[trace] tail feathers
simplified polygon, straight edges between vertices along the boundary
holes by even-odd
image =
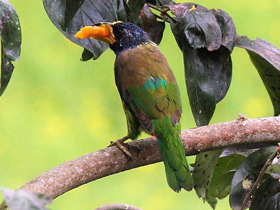
[[[193,180],[187,161],[181,140],[178,134],[176,132],[175,136],[168,134],[170,135],[165,135],[164,138],[163,138],[158,135],[157,136],[161,154],[164,162],[167,179],[169,185],[174,191],[179,192],[181,188],[183,188],[188,191],[192,190],[194,183],[193,185]]]

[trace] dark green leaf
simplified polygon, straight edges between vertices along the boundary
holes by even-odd
[[[78,10],[81,6],[83,4],[84,0],[66,0],[65,18],[65,19],[63,24],[60,24],[62,29],[65,31],[69,22],[72,20]]]
[[[246,158],[241,164],[234,175],[233,179],[232,180],[230,196],[230,204],[232,208],[232,209],[237,210],[241,207],[245,197],[249,191],[250,190],[248,186],[249,185],[250,187],[250,181],[251,179],[253,184],[255,178],[256,178],[266,162],[269,156],[275,152],[277,148],[277,146],[271,146],[259,150],[253,153]]]
[[[196,156],[196,159],[193,173],[194,183],[194,187],[198,196],[203,198],[204,201],[206,198],[207,192],[209,188],[211,179],[213,175],[214,170],[219,159],[219,157],[222,152],[222,150],[216,150],[209,152],[205,152]]]
[[[92,53],[93,58],[96,59],[107,49],[108,45],[105,43],[101,42],[91,39],[78,39],[74,38],[74,34],[82,28],[82,27],[90,25],[101,22],[111,22],[119,20],[126,21],[126,14],[123,2],[123,0],[118,0],[114,1],[112,0],[88,0],[80,1],[75,3],[71,3],[66,4],[66,0],[59,0],[55,1],[49,0],[43,0],[44,6],[47,13],[49,17],[55,26],[69,39],[75,43],[83,47],[87,50]],[[64,24],[66,26],[65,31],[60,26]],[[87,53],[87,59],[89,56],[87,51]]]
[[[176,16],[177,23],[171,23],[171,28],[178,45],[183,52],[185,69],[185,75],[188,94],[193,114],[197,125],[199,126],[208,124],[214,112],[217,103],[224,98],[230,85],[232,73],[232,64],[230,55],[233,47],[233,39],[235,36],[235,31],[233,23],[231,19],[226,13],[221,11],[213,12],[199,5],[196,5],[196,9],[192,11],[189,10],[195,5],[191,3],[184,3],[186,4],[170,5],[171,12]]]
[[[233,49],[235,44],[235,39],[236,33],[235,26],[232,19],[225,11],[218,9],[212,9],[211,11],[215,17],[220,27],[222,34],[222,42],[221,44],[226,47],[229,51],[230,52],[232,52]]]
[[[211,206],[214,209],[217,203],[217,199],[215,198],[221,199],[225,198],[230,192],[231,182],[234,174],[234,170],[238,167],[245,158],[244,156],[237,154],[232,154],[232,155],[220,157],[216,166],[214,170],[212,178],[210,182],[210,185],[207,192],[206,199],[206,200]]]
[[[127,10],[128,21],[133,23],[136,24],[138,23],[139,19],[140,13],[143,7],[146,2],[146,0],[129,0],[128,3],[128,12]]]
[[[5,0],[0,0],[0,23],[1,45],[1,68],[0,95],[2,95],[8,84],[12,75],[14,67],[11,61],[16,61],[19,57],[20,53],[21,41],[21,30],[18,16],[11,4]]]
[[[146,0],[146,2],[157,6],[162,6],[167,5],[173,2],[170,0]]]
[[[81,61],[87,61],[93,58],[93,54],[89,51],[86,49],[85,48],[82,54]]]
[[[165,23],[163,22],[157,21],[157,19],[156,17],[151,11],[147,4],[145,4],[141,12],[140,19],[141,17],[141,23],[140,25],[143,30],[147,32],[152,41],[158,44],[161,42],[163,34],[165,27]]]
[[[273,45],[261,39],[251,40],[247,37],[243,36],[236,38],[236,46],[246,49],[249,55],[252,62],[255,66],[258,71],[261,78],[264,84],[271,99],[274,109],[274,115],[280,115],[280,50]]]
[[[48,209],[44,207],[52,202],[52,200],[51,199],[41,194],[33,193],[28,192],[23,190],[13,190],[2,188],[1,187],[5,201],[6,204],[10,210],[46,210]]]
[[[280,185],[279,181],[271,177],[270,177],[266,180],[265,180],[257,191],[254,197],[253,197],[251,205],[250,210],[279,210],[280,204]]]

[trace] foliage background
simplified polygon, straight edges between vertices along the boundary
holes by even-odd
[[[25,0],[10,0],[19,15],[23,34],[22,53],[19,61],[15,63],[16,67],[9,85],[0,101],[0,186],[16,189],[43,172],[63,162],[100,149],[106,147],[110,140],[115,140],[126,134],[126,123],[119,97],[114,83],[113,66],[115,56],[112,51],[106,51],[97,61],[80,62],[81,48],[67,40],[52,24],[45,12],[41,1]],[[105,204],[114,203],[126,203],[137,206],[146,210],[159,209],[163,210],[178,209],[211,209],[208,204],[204,204],[197,197],[194,191],[190,193],[184,192],[177,194],[171,191],[166,182],[163,165],[159,163],[104,178],[69,192],[55,200],[49,208],[54,209],[93,209]],[[225,99],[218,106],[211,123],[234,120],[240,112],[248,117],[262,117],[271,116],[273,112],[271,103],[263,85],[247,54],[244,50],[236,48],[233,53],[233,77],[232,84]],[[280,2],[275,0],[263,1],[248,0],[244,1],[200,0],[195,2],[210,8],[220,8],[228,12],[234,20],[239,35],[247,35],[252,39],[259,37],[268,41],[280,48],[280,20]],[[184,82],[183,61],[181,53],[167,25],[163,40],[160,46],[174,72],[180,86],[184,110],[182,122],[182,128],[190,128],[195,126],[186,95],[186,90]],[[228,198],[218,203],[217,210],[228,209]],[[193,162],[194,157],[190,157],[188,162]]]

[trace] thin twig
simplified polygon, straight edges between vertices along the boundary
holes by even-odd
[[[271,155],[268,159],[260,172],[260,173],[248,194],[246,195],[241,207],[240,210],[245,210],[247,207],[247,205],[252,196],[255,194],[261,183],[263,177],[267,169],[271,164],[273,160],[279,153],[277,150],[276,152]]]
[[[152,4],[147,3],[149,4],[148,5],[149,7],[158,11],[162,14],[159,16],[155,14],[154,15],[158,18],[167,22],[170,23],[169,19],[173,21],[175,23],[178,21],[172,17],[172,16],[168,14],[168,11],[170,11],[170,8],[165,6],[161,6],[159,7]],[[166,18],[163,17],[168,17]]]

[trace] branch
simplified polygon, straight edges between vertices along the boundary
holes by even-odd
[[[103,149],[66,162],[44,173],[23,186],[21,189],[31,192],[43,193],[53,199],[70,190],[92,181],[114,174],[131,169],[154,163],[161,161],[161,158],[156,140],[152,138],[145,139],[134,141],[127,144],[128,150],[132,154],[132,159],[128,160],[126,156],[115,146]],[[222,148],[248,144],[265,143],[280,142],[280,117],[269,117],[271,118],[251,119],[240,118],[233,121],[190,129],[182,131],[182,139],[185,149],[187,155],[194,155],[206,151],[214,150]]]
[[[94,210],[142,210],[138,208],[127,204],[108,204],[110,205],[105,205]]]

